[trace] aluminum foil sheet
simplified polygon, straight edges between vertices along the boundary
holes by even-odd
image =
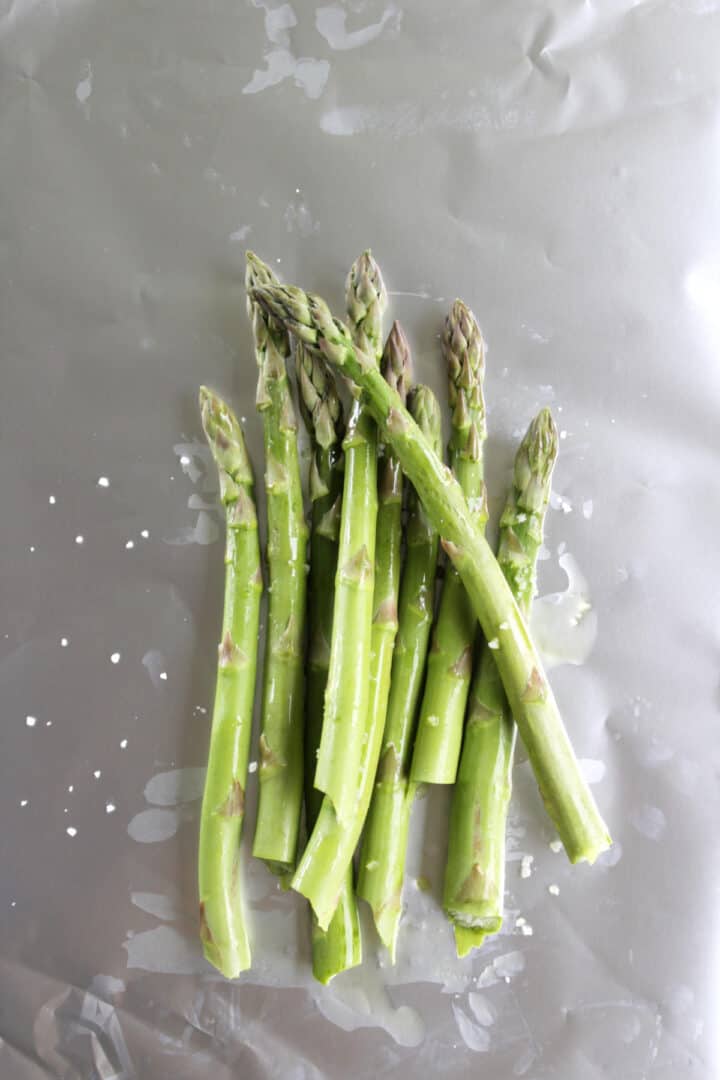
[[[4,1080],[164,1080],[431,1076],[579,1080],[714,1080],[718,1075],[718,772],[720,281],[720,5],[714,0],[437,2],[256,0],[0,0],[0,692],[1,696],[0,1075]],[[341,308],[344,272],[359,252],[371,245],[414,347],[416,377],[445,391],[437,338],[446,309],[457,294],[476,310],[488,343],[490,507],[501,505],[517,438],[539,405],[552,405],[562,437],[534,624],[566,722],[616,843],[594,868],[568,866],[520,754],[510,825],[506,927],[473,959],[458,961],[437,902],[444,861],[447,791],[433,790],[415,808],[398,966],[390,968],[366,923],[366,964],[322,989],[309,977],[308,910],[255,863],[247,869],[255,968],[229,984],[204,963],[196,935],[195,855],[222,592],[222,515],[195,403],[201,380],[227,395],[241,414],[258,472],[262,465],[255,371],[241,285],[246,245]]]

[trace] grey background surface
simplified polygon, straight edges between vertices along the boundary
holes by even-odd
[[[635,1080],[718,1076],[718,715],[717,432],[720,330],[720,8],[714,1],[644,2],[281,4],[262,0],[0,1],[0,693],[0,866],[0,1072],[5,1079],[214,1077],[465,1076]],[[550,403],[565,434],[539,587],[544,595],[567,588],[558,556],[569,551],[584,577],[598,632],[586,662],[556,666],[551,677],[579,755],[588,761],[617,846],[601,866],[573,869],[547,846],[552,838],[524,763],[517,765],[506,933],[473,961],[458,963],[434,900],[407,884],[408,916],[398,970],[388,971],[368,938],[366,967],[322,991],[307,977],[307,912],[256,867],[250,872],[258,966],[235,985],[214,978],[195,940],[195,843],[222,588],[221,521],[194,400],[201,380],[226,393],[243,416],[258,475],[263,467],[241,273],[247,244],[272,261],[286,281],[300,280],[341,307],[343,276],[355,255],[372,245],[415,349],[416,377],[444,389],[436,339],[447,304],[459,294],[476,310],[488,342],[489,472],[494,507],[502,499],[515,439],[538,405]],[[436,883],[442,867],[443,793],[423,801],[410,865]],[[532,876],[519,876],[522,854],[534,856]]]

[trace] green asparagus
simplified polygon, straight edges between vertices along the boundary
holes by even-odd
[[[443,906],[454,923],[458,956],[481,944],[486,934],[498,932],[502,921],[505,872],[505,829],[512,784],[512,764],[516,732],[494,658],[499,640],[488,641],[473,679],[459,771],[452,802]],[[533,420],[517,452],[511,489],[500,523],[498,561],[522,613],[527,617],[535,591],[537,554],[542,543],[544,517],[550,493],[551,477],[558,449],[557,432],[549,409],[543,409]]]
[[[331,646],[323,724],[314,782],[332,801],[340,822],[347,823],[354,817],[356,802],[356,782],[363,745],[363,733],[368,708],[377,512],[377,429],[366,408],[357,400],[353,405],[344,442],[345,468]],[[353,338],[377,367],[382,351],[382,315],[387,303],[387,295],[379,269],[369,252],[364,252],[352,266],[347,279],[346,297]]]
[[[255,290],[252,296],[298,338],[321,353],[332,366],[349,377],[362,392],[365,403],[400,462],[403,471],[418,492],[430,520],[442,537],[443,546],[461,575],[486,638],[500,641],[495,656],[506,694],[546,806],[571,862],[592,861],[610,845],[610,838],[588,786],[581,773],[542,666],[516,602],[487,541],[477,527],[472,511],[451,471],[444,466],[374,362],[354,345],[349,328],[333,317],[324,301],[295,287],[267,286]],[[324,805],[313,833],[318,831]]]
[[[306,593],[306,548],[308,531],[304,513],[297,442],[297,424],[285,365],[291,349],[287,330],[252,299],[252,290],[259,285],[273,285],[277,280],[270,269],[251,253],[247,255],[248,312],[252,321],[259,372],[256,403],[263,420],[268,530],[267,553],[269,588],[269,606],[266,642],[260,743],[259,796],[253,854],[266,862],[272,871],[284,877],[295,865],[303,790],[303,737],[304,680],[303,663]]]
[[[311,901],[321,928],[327,925],[337,907],[340,887],[358,842],[366,816],[376,772],[387,708],[394,641],[396,637],[402,526],[402,493],[400,467],[392,453],[385,453],[380,466],[379,507],[377,518],[377,550],[371,642],[369,701],[363,729],[358,769],[355,779],[355,814],[346,824],[339,820],[332,799],[325,797],[316,823],[291,885]],[[395,322],[386,344],[381,365],[383,376],[404,401],[409,378],[410,350],[401,327]]]
[[[456,776],[477,631],[477,622],[470,599],[457,571],[450,564],[445,580],[427,666],[427,674],[411,765],[411,777],[414,782],[453,784]],[[449,445],[450,465],[474,513],[478,529],[484,529],[487,517],[482,447],[486,437],[485,407],[482,389],[484,373],[484,342],[474,315],[460,300],[456,299],[446,320],[442,338],[443,352],[447,364],[452,433]]]
[[[230,408],[207,388],[200,388],[200,405],[204,430],[219,473],[221,498],[226,510],[227,523],[225,561],[226,570],[224,608],[207,772],[200,820],[199,865],[200,931],[205,957],[229,979],[250,967],[251,957],[245,923],[239,863],[256,672],[256,657],[262,580],[257,518],[253,496],[253,475],[242,432]]]
[[[411,488],[408,493],[408,515],[406,529],[407,553],[402,575],[399,604],[399,627],[392,665],[390,691],[380,760],[364,834],[359,866],[358,894],[369,903],[380,938],[395,962],[397,934],[401,911],[401,897],[411,808],[416,788],[409,780],[409,765],[415,719],[425,671],[425,664],[433,617],[438,545],[438,534],[428,520],[416,493]],[[407,407],[436,454],[441,454],[441,414],[437,399],[428,387],[419,385],[410,390]]]
[[[310,472],[310,494],[312,506],[308,608],[308,645],[306,683],[305,774],[305,805],[307,829],[312,831],[324,796],[313,784],[317,750],[319,746],[329,663],[342,491],[342,453],[343,415],[333,378],[320,357],[298,344],[295,357],[301,410],[314,446]],[[362,951],[358,911],[354,893],[352,866],[348,866],[337,909],[327,930],[323,932],[312,915],[312,960],[314,977],[325,984],[338,973],[361,963]]]

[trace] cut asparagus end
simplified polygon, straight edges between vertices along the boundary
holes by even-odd
[[[456,953],[459,958],[463,958],[470,954],[473,950],[481,947],[485,941],[486,935],[481,929],[464,927],[455,924],[453,928],[456,946]]]

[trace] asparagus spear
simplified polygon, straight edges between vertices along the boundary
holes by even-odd
[[[452,473],[438,458],[392,388],[383,379],[372,360],[354,346],[347,326],[333,317],[324,301],[295,287],[272,287],[255,290],[254,296],[296,336],[321,353],[331,365],[348,376],[360,388],[369,409],[398,458],[404,472],[418,492],[430,520],[441,534],[443,546],[461,575],[487,640],[499,639],[496,659],[506,694],[546,806],[571,861],[592,861],[611,844],[609,834],[577,763],[547,678],[512,593],[487,541],[477,527],[470,507]]]
[[[414,782],[452,784],[455,780],[459,758],[465,712],[470,683],[477,623],[470,599],[457,571],[450,565],[446,576],[427,666],[427,674],[411,765],[411,777]],[[442,340],[443,352],[447,364],[452,433],[449,445],[450,464],[475,516],[478,528],[483,529],[487,518],[483,462],[483,445],[486,435],[485,408],[482,390],[484,371],[484,342],[475,317],[462,301],[456,299],[446,320]]]
[[[312,508],[308,610],[309,637],[306,682],[305,777],[305,803],[307,830],[312,831],[324,795],[312,784],[322,725],[325,692],[329,663],[342,491],[342,449],[343,421],[342,408],[333,380],[322,358],[298,344],[295,356],[302,412],[313,442],[313,455],[310,473],[310,493]],[[335,974],[361,963],[362,953],[359,919],[353,886],[352,866],[348,865],[337,908],[327,931],[321,930],[313,913],[312,942],[312,962],[314,977],[326,985]]]
[[[248,252],[246,275],[248,313],[252,321],[259,372],[256,403],[263,420],[268,530],[267,552],[269,587],[269,606],[266,642],[260,744],[259,795],[253,854],[265,861],[273,872],[283,875],[295,864],[303,789],[303,667],[306,590],[306,547],[308,532],[304,514],[297,443],[297,424],[285,365],[291,349],[287,330],[251,298],[256,285],[277,283],[273,272],[254,255]]]
[[[332,801],[339,819],[345,824],[353,818],[356,802],[356,779],[363,747],[362,738],[368,707],[377,510],[377,429],[366,408],[357,399],[353,405],[344,442],[345,468],[332,637],[323,724],[314,782]],[[377,367],[382,352],[381,323],[388,298],[379,269],[369,252],[364,252],[352,266],[347,279],[346,300],[354,340]]]
[[[416,787],[409,779],[409,765],[413,731],[423,678],[433,616],[438,546],[438,534],[430,523],[414,490],[408,492],[408,515],[406,529],[407,553],[401,581],[399,608],[399,626],[392,666],[390,691],[380,760],[364,834],[359,867],[358,894],[370,904],[379,935],[395,962],[397,933],[401,910],[401,898],[410,814]],[[437,398],[427,386],[417,385],[408,394],[408,409],[436,453],[441,454],[441,415]]]
[[[342,882],[358,842],[367,813],[377,767],[387,707],[394,642],[397,630],[397,613],[400,567],[402,494],[400,468],[393,454],[384,454],[380,467],[379,508],[377,519],[377,551],[374,593],[368,704],[361,739],[358,769],[354,779],[355,813],[347,822],[341,821],[331,798],[324,799],[315,825],[292,882],[292,887],[310,899],[321,928],[326,927],[336,911]],[[388,338],[382,360],[382,372],[388,383],[394,386],[400,398],[405,397],[410,365],[410,350],[401,328],[396,322]]]
[[[257,520],[253,495],[253,475],[242,432],[230,408],[207,388],[200,388],[202,423],[219,473],[221,498],[226,510],[227,524],[225,557],[226,573],[224,608],[208,764],[200,821],[199,862],[200,931],[205,957],[229,979],[251,966],[241,891],[239,860],[255,683],[257,642],[262,581]]]
[[[516,732],[494,658],[497,641],[488,642],[473,680],[458,776],[453,793],[443,907],[454,922],[458,956],[479,945],[487,934],[498,932],[502,921],[505,871],[505,828],[512,783],[512,764]],[[532,421],[516,455],[512,485],[500,525],[498,561],[520,609],[527,618],[534,594],[536,558],[542,541],[544,519],[550,492],[551,476],[558,449],[557,432],[549,409],[543,409]]]

